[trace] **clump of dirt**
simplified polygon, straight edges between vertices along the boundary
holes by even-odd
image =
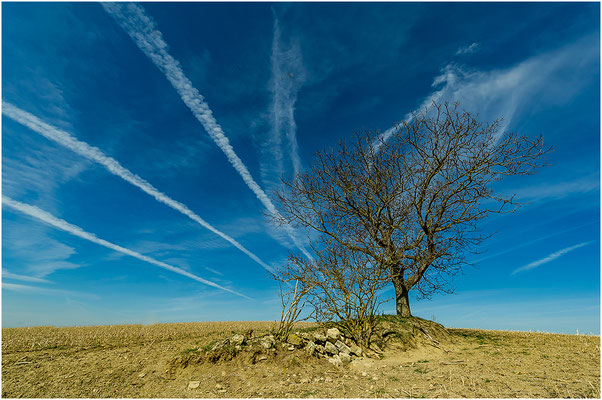
[[[378,351],[389,350],[387,349],[406,351],[425,346],[430,346],[442,349],[452,341],[452,336],[442,324],[416,317],[402,317],[391,315],[385,315],[380,317],[372,339],[373,347]]]

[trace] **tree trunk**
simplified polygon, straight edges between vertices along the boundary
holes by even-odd
[[[407,317],[411,317],[411,314],[409,302],[409,291],[406,287],[401,277],[393,277],[393,283],[395,288],[396,300],[396,310],[398,316]]]

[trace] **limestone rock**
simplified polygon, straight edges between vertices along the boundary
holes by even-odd
[[[240,346],[245,342],[245,338],[243,335],[237,334],[230,338],[230,341],[233,345],[238,346],[236,345]]]
[[[332,357],[328,358],[328,361],[334,365],[336,366],[340,366],[342,363],[341,359],[338,354]]]
[[[259,342],[264,348],[269,349],[273,347],[275,343],[274,337],[271,335],[269,335],[262,338],[261,338]]]
[[[298,346],[302,344],[302,338],[298,335],[293,333],[288,335],[287,340],[288,343],[293,345]]]
[[[336,328],[331,328],[327,330],[326,335],[328,341],[335,342],[340,339],[341,335],[341,332]]]
[[[351,362],[351,357],[349,354],[341,352],[339,355],[338,355],[343,365],[345,365]]]
[[[325,346],[324,347],[326,352],[330,354],[338,354],[339,351],[335,345],[330,342],[326,342]]]
[[[350,348],[344,343],[339,340],[338,339],[335,343],[335,345],[338,349],[340,353],[343,353],[349,355],[350,353]]]
[[[310,355],[313,355],[316,351],[316,346],[314,342],[310,341],[306,346],[305,348],[306,352]]]
[[[352,343],[349,347],[350,349],[350,353],[359,357],[361,357],[362,353],[362,351],[360,347]]]
[[[199,381],[189,381],[188,385],[188,389],[195,389],[199,387],[201,382]]]
[[[319,344],[326,342],[327,338],[326,336],[320,333],[316,332],[314,335],[314,341]]]
[[[325,347],[322,345],[316,344],[315,348],[316,352],[320,354],[324,354],[325,352]]]
[[[229,339],[225,339],[222,341],[220,341],[216,343],[215,344],[212,348],[212,351],[215,351],[220,349],[230,344],[230,340]]]

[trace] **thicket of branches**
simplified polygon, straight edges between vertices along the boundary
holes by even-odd
[[[368,347],[374,330],[376,314],[382,301],[378,296],[378,291],[386,286],[389,271],[380,265],[371,263],[370,259],[365,254],[352,251],[330,240],[326,243],[320,242],[312,244],[312,253],[316,257],[312,260],[294,254],[289,257],[289,263],[279,270],[279,276],[288,282],[298,282],[302,286],[297,290],[304,293],[307,301],[313,308],[313,317],[319,322],[336,321],[341,328],[355,339],[358,344],[364,347]]]

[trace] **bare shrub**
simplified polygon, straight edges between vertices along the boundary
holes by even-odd
[[[282,341],[286,340],[293,327],[296,322],[309,319],[311,315],[301,319],[300,316],[304,308],[306,300],[307,288],[302,284],[300,285],[298,280],[295,281],[294,289],[291,289],[290,279],[285,278],[281,275],[275,275],[274,278],[279,282],[279,293],[281,301],[281,315],[280,320],[272,330],[272,333],[277,340]]]
[[[329,241],[311,245],[315,260],[309,260],[298,255],[291,255],[288,264],[280,270],[280,275],[285,279],[298,282],[309,304],[313,305],[314,317],[319,322],[333,321],[343,330],[353,337],[358,344],[363,347],[369,347],[370,340],[376,323],[376,315],[381,303],[377,292],[387,284],[388,270],[380,265],[372,263],[365,254],[351,251],[333,241]]]

